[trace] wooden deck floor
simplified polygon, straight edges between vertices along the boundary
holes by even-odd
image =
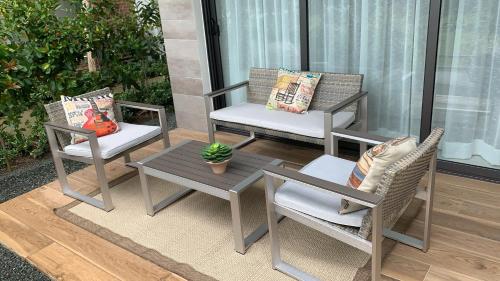
[[[442,174],[437,176],[437,184],[431,248],[427,253],[402,245],[397,245],[383,265],[383,273],[391,277],[402,280],[485,280],[489,281],[500,280],[500,185]],[[179,277],[125,250],[55,216],[51,210],[69,203],[72,199],[62,195],[58,182],[53,182],[0,205],[0,242],[27,259],[49,275],[59,280],[184,280]],[[321,154],[321,150],[315,150],[264,140],[259,140],[244,149],[299,163],[306,163]],[[90,192],[97,187],[94,174],[91,167],[71,174],[71,183],[81,192]],[[184,139],[206,140],[205,134],[179,129],[170,132],[173,145]],[[121,159],[107,165],[108,176],[112,179],[129,172],[129,168],[124,167]],[[160,143],[156,143],[132,155],[133,159],[139,159],[161,148]],[[241,137],[221,132],[217,137],[221,142],[232,143],[239,141]],[[418,235],[422,230],[422,217],[413,222],[410,232]]]

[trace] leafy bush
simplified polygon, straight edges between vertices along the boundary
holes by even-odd
[[[129,89],[121,93],[115,95],[117,99],[137,102],[141,102],[149,104],[162,105],[168,110],[173,110],[173,102],[170,84],[170,81],[167,79],[163,79],[159,81],[152,82],[141,89]],[[124,120],[131,120],[134,111],[123,107],[122,112]]]
[[[88,6],[84,6],[81,0],[70,0],[70,10],[64,12],[68,16],[61,16],[60,0],[10,0],[0,2],[0,145],[0,166],[5,166],[9,160],[21,155],[39,156],[47,152],[47,142],[42,123],[47,119],[43,105],[59,99],[60,95],[73,96],[104,87],[120,84],[132,99],[143,102],[159,103],[168,106],[166,100],[171,100],[168,80],[160,83],[149,85],[147,81],[152,77],[168,75],[158,8],[156,0],[137,4],[132,0],[125,1],[127,9],[117,12],[120,8],[117,0],[90,0]],[[97,61],[98,68],[96,72],[87,72],[84,57],[90,50]],[[21,117],[28,109],[31,113],[31,117],[24,125]]]
[[[60,94],[78,94],[78,67],[82,58],[82,54],[89,50],[82,27],[79,22],[66,17],[57,17],[55,11],[59,5],[59,0],[32,1],[24,0],[0,1],[0,43],[0,60],[1,70],[0,111],[3,119],[0,123],[0,134],[3,144],[0,160],[1,164],[20,154],[30,154],[37,157],[46,151],[46,137],[43,133],[43,123],[45,119],[43,104],[55,100]],[[32,121],[27,124],[21,124],[21,116],[26,110],[31,110]]]

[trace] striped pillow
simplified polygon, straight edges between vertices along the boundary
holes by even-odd
[[[386,168],[410,153],[416,149],[416,139],[412,137],[400,137],[375,146],[364,153],[356,164],[346,184],[346,186],[366,192],[374,193],[383,175]],[[341,205],[340,214],[345,214],[366,208],[365,206],[343,199]]]

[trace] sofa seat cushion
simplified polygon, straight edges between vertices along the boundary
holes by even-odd
[[[324,138],[324,115],[323,111],[311,110],[303,114],[298,114],[284,111],[270,110],[266,109],[265,105],[249,103],[235,105],[214,111],[210,113],[210,119],[242,124],[301,135],[317,138]],[[333,115],[333,128],[346,128],[355,121],[355,116],[353,112],[340,112]]]
[[[97,138],[102,158],[104,159],[108,159],[132,147],[159,135],[161,132],[161,128],[157,126],[138,125],[121,122],[119,122],[120,131],[115,133]],[[86,157],[92,157],[89,141],[86,141],[81,143],[69,145],[64,148],[64,152],[70,155]]]
[[[323,220],[337,224],[355,227],[361,227],[363,218],[369,210],[365,209],[347,214],[338,214],[341,207],[341,197],[334,193],[324,190],[309,187],[288,181],[281,186],[276,193],[275,200],[278,204]],[[349,177],[355,165],[355,162],[327,155],[324,155],[311,162],[300,170],[299,172],[312,176],[339,184],[344,185]]]

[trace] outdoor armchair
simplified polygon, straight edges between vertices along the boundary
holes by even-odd
[[[266,109],[266,104],[277,79],[278,69],[250,68],[249,81],[244,81],[204,95],[207,117],[209,137],[210,142],[214,142],[216,126],[221,126],[250,132],[249,138],[234,146],[237,148],[245,145],[255,140],[255,133],[271,136],[290,139],[315,144],[324,145],[326,154],[330,151],[330,133],[333,128],[355,128],[366,132],[367,120],[367,92],[362,91],[363,74],[323,73],[315,92],[307,113],[300,114],[283,111]],[[246,103],[229,106],[215,111],[213,99],[218,96],[226,94],[239,89],[246,89],[247,93]],[[360,150],[364,151],[366,148],[363,144]]]
[[[372,280],[380,280],[382,254],[381,243],[384,236],[425,251],[429,249],[432,206],[436,168],[436,156],[437,146],[444,130],[439,128],[433,130],[426,140],[419,145],[416,150],[390,166],[385,172],[374,194],[344,186],[356,163],[330,155],[324,155],[314,160],[299,171],[295,171],[275,166],[266,166],[264,170],[266,181],[266,199],[272,255],[272,267],[299,280],[316,280],[314,277],[281,260],[278,232],[278,221],[283,215],[372,255]],[[423,241],[401,233],[391,229],[415,197],[425,200],[425,216]],[[332,139],[347,138],[371,144],[378,144],[384,141],[384,137],[373,137],[365,133],[353,132],[346,130],[333,130]],[[342,198],[366,206],[364,210],[342,215],[338,214]],[[426,189],[419,190],[418,184],[428,170],[428,181]],[[274,178],[285,180],[284,184],[277,188],[273,183]]]
[[[107,182],[104,165],[120,157],[124,157],[126,162],[130,162],[130,153],[155,141],[162,140],[165,148],[170,146],[167,128],[165,109],[161,106],[152,105],[116,100],[114,109],[120,128],[119,132],[97,138],[95,131],[68,125],[63,107],[60,101],[45,105],[50,122],[44,123],[58,178],[64,194],[85,202],[108,212],[114,208],[109,189],[112,184]],[[102,201],[76,191],[69,185],[62,159],[68,159],[94,165],[100,190],[102,194]],[[158,113],[159,121],[159,126],[151,126],[132,124],[123,122],[121,107],[153,111]],[[111,94],[109,87],[77,96],[86,98]],[[70,144],[70,133],[75,133],[87,137],[88,141],[76,144]]]

